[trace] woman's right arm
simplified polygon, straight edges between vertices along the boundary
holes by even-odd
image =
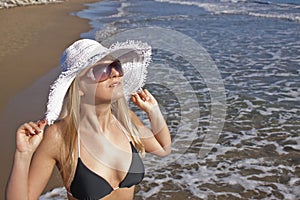
[[[13,165],[10,177],[7,184],[6,193],[6,200],[25,200],[38,199],[43,190],[47,183],[51,175],[56,162],[54,158],[55,156],[55,150],[52,145],[56,146],[55,141],[55,137],[51,136],[53,134],[46,133],[44,134],[44,129],[47,123],[45,120],[40,122],[32,122],[26,123],[19,127],[16,134],[16,148]],[[50,127],[46,132],[53,132]]]

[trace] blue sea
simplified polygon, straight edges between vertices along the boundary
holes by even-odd
[[[88,9],[72,14],[89,20],[92,28],[89,32],[82,33],[82,38],[94,38],[107,45],[118,39],[136,39],[143,40],[153,46],[152,63],[149,67],[148,78],[145,88],[149,89],[158,100],[172,134],[173,153],[164,158],[147,155],[144,160],[146,167],[146,175],[142,183],[136,187],[135,199],[155,200],[160,199],[212,199],[276,199],[293,200],[300,199],[300,0],[294,0],[126,0],[110,1],[87,4]],[[41,199],[59,199],[64,197],[64,189],[57,188],[51,193],[44,195]],[[147,116],[131,105],[147,125]]]

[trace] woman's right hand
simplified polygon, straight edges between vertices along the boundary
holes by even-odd
[[[16,147],[18,152],[23,153],[32,153],[36,150],[43,138],[44,129],[47,124],[47,122],[45,119],[40,121],[35,122],[31,122],[25,123],[19,127],[16,133]]]

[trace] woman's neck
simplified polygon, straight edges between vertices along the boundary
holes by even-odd
[[[91,131],[91,128],[96,133],[105,133],[108,128],[111,124],[113,117],[113,115],[111,111],[111,105],[109,104],[105,104],[94,106],[96,105],[90,105],[84,104],[86,105],[81,105],[80,116],[80,127],[85,129],[88,128],[87,130]]]

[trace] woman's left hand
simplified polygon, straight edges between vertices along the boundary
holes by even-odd
[[[144,89],[143,91],[142,87],[138,92],[132,94],[131,98],[132,102],[138,106],[141,109],[147,113],[149,113],[152,108],[158,105],[158,104],[156,100],[152,95],[147,89]]]

